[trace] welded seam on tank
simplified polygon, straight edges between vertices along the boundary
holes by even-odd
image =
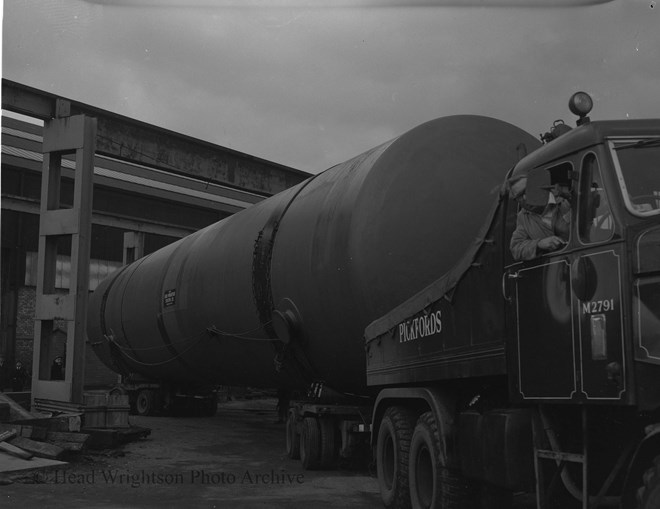
[[[293,202],[306,187],[321,174],[326,172],[322,172],[302,183],[299,188],[288,201],[275,209],[260,232],[255,244],[253,260],[253,295],[260,320],[269,337],[277,338],[272,322],[272,312],[274,308],[271,277],[272,256],[277,232],[281,221]],[[308,378],[313,379],[315,371],[302,349],[297,348],[290,354],[299,376],[304,380]],[[286,346],[278,342],[272,342],[273,348],[277,356],[286,354]],[[268,241],[263,239],[268,228]],[[297,358],[296,351],[302,359]]]
[[[157,318],[157,325],[163,341],[168,350],[173,357],[169,361],[177,360],[184,368],[192,373],[198,372],[190,364],[185,361],[180,353],[175,348],[164,324],[163,311],[163,300],[159,299],[160,312]],[[161,279],[159,287],[160,289],[160,296],[164,295],[165,288],[164,288],[166,276],[173,261],[178,252],[187,244],[185,240],[178,245],[167,259],[164,265]],[[181,266],[183,267],[192,250],[188,249],[182,261]],[[180,281],[180,271],[177,277],[177,286]]]
[[[107,337],[108,333],[105,316],[108,297],[111,290],[121,275],[130,265],[124,265],[115,273],[102,297],[101,301],[100,312],[100,326],[102,334]]]
[[[292,204],[302,191],[318,177],[334,170],[335,168],[349,164],[349,173],[356,169],[375,154],[377,159],[387,147],[396,141],[400,137],[396,137],[346,162],[331,167],[313,176],[301,183],[299,188],[288,201],[280,203],[275,207],[260,232],[255,242],[253,257],[252,277],[253,285],[253,296],[260,320],[269,336],[277,337],[272,324],[272,313],[274,306],[272,295],[271,275],[272,255],[276,237],[281,221]]]
[[[272,257],[276,235],[281,221],[293,202],[306,187],[322,173],[320,173],[303,182],[298,190],[285,202],[280,203],[273,211],[261,230],[255,243],[252,272],[253,290],[253,295],[260,321],[269,336],[276,337],[275,331],[272,325],[272,313],[274,306],[272,293],[271,274]]]
[[[271,276],[272,258],[276,238],[280,223],[295,200],[307,186],[318,177],[332,171],[336,168],[348,165],[348,173],[353,172],[371,158],[378,159],[387,148],[400,137],[396,137],[346,162],[333,166],[301,183],[299,188],[288,201],[279,204],[275,207],[255,241],[252,275],[253,283],[253,296],[260,321],[263,325],[264,329],[270,337],[278,338],[272,325],[272,314],[274,307]],[[292,342],[288,347],[293,349],[289,354],[299,375],[304,379],[314,379],[316,371],[302,348]],[[278,342],[272,342],[276,355],[287,354],[286,347]]]
[[[124,307],[120,307],[120,321],[122,337],[125,343],[127,348],[131,351],[133,357],[129,357],[130,360],[138,364],[143,364],[143,361],[139,360],[137,352],[129,340],[128,336],[124,327],[123,315],[122,311]],[[123,304],[125,297],[126,289],[132,275],[139,267],[147,259],[153,255],[151,254],[146,256],[126,267],[134,267],[132,273],[127,276],[129,280],[124,287],[120,302]]]
[[[117,343],[112,333],[108,334],[106,319],[105,315],[109,293],[116,283],[120,278],[122,274],[130,265],[126,265],[122,267],[115,273],[101,299],[100,314],[100,324],[101,332],[108,343],[110,355],[113,360],[119,369],[127,367]],[[123,324],[122,326],[122,334],[123,332]],[[93,343],[91,347],[95,347]]]

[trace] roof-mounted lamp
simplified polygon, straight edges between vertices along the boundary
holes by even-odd
[[[589,94],[585,92],[577,92],[570,97],[569,104],[569,108],[571,112],[579,117],[576,123],[578,126],[591,122],[587,114],[593,109],[593,101]]]

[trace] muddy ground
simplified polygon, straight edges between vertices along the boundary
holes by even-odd
[[[151,428],[150,436],[112,450],[89,451],[64,467],[12,475],[12,484],[0,485],[0,507],[25,508],[179,508],[183,507],[216,508],[329,508],[343,507],[371,509],[382,508],[377,481],[369,465],[346,466],[334,471],[304,471],[299,461],[289,460],[284,451],[284,424],[276,422],[276,399],[260,399],[222,402],[215,417],[130,417],[131,424]],[[529,506],[515,503],[520,508]]]
[[[13,484],[0,486],[0,507],[29,508],[67,507],[106,508],[232,507],[261,508],[284,507],[299,508],[376,508],[381,507],[376,479],[366,469],[345,469],[327,472],[304,471],[299,461],[289,460],[284,451],[284,424],[276,423],[276,399],[222,402],[216,417],[130,417],[131,424],[151,428],[151,436],[113,450],[89,451],[64,467],[12,475]]]

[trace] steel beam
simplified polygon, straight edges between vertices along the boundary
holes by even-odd
[[[26,86],[3,78],[2,83],[2,105],[3,109],[46,120],[57,117],[81,114],[96,118],[98,126],[96,145],[98,154],[159,169],[209,182],[247,190],[267,196],[280,192],[308,178],[309,174],[295,169],[187,136]]]
[[[180,238],[184,237],[196,231],[196,229],[183,227],[166,223],[147,220],[138,220],[125,216],[110,213],[94,212],[92,215],[92,223],[98,225],[112,227],[120,229],[166,236]],[[39,200],[30,199],[16,196],[2,195],[2,209],[31,214],[40,215],[40,210]]]

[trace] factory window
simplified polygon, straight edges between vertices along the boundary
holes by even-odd
[[[90,262],[90,269],[89,290],[95,290],[99,283],[118,268],[122,266],[122,263],[113,261],[93,259]],[[56,264],[55,289],[70,289],[71,260],[70,256],[58,254]],[[25,286],[37,286],[37,266],[38,254],[35,252],[26,252]]]

